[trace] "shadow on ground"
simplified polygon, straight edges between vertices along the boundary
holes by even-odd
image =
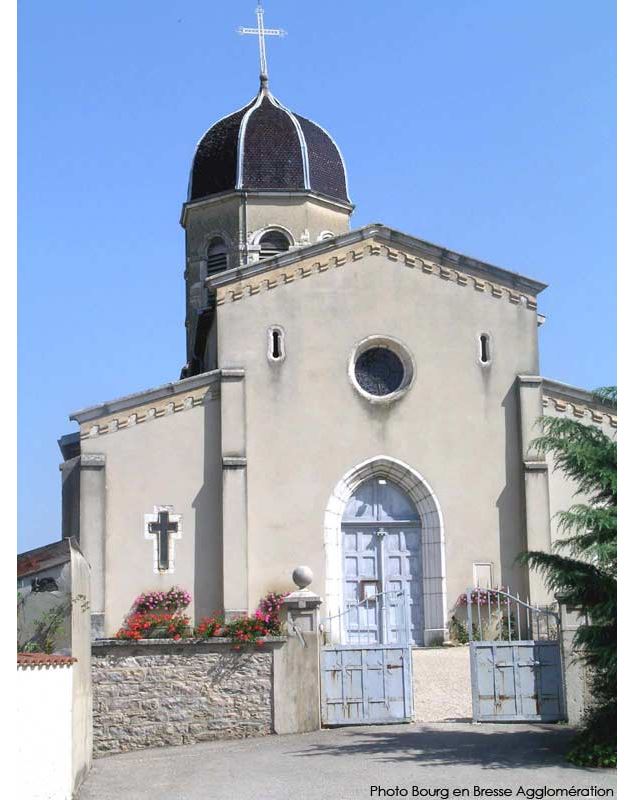
[[[353,755],[363,755],[385,762],[419,763],[423,766],[469,764],[488,769],[526,768],[554,766],[570,766],[564,758],[571,740],[575,734],[573,730],[559,726],[534,725],[531,730],[519,729],[506,725],[504,729],[492,730],[492,726],[474,725],[469,731],[450,724],[446,728],[417,725],[414,730],[370,728],[341,730],[337,743],[323,744],[315,743],[304,749],[296,750],[293,755],[302,757],[319,756],[349,757]]]

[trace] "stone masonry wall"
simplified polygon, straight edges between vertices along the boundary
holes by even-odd
[[[148,640],[140,643],[114,641],[94,643],[92,662],[94,754],[98,756],[145,748],[269,734],[273,732],[273,649],[283,642],[270,642],[260,648],[249,647],[237,652],[229,642],[216,643],[200,642],[180,643]]]

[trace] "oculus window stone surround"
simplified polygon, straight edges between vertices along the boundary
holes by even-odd
[[[390,403],[402,397],[412,384],[415,377],[415,363],[409,349],[401,342],[394,338],[383,335],[373,335],[364,339],[356,345],[349,358],[348,370],[349,380],[360,395],[372,403]]]

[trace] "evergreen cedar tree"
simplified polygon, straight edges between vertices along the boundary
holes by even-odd
[[[577,484],[577,493],[587,499],[558,514],[558,527],[564,537],[553,544],[553,552],[528,551],[518,559],[542,574],[548,588],[556,594],[560,602],[580,609],[586,616],[587,622],[579,627],[574,637],[574,645],[589,668],[594,706],[587,714],[584,725],[568,755],[569,760],[585,766],[614,766],[616,762],[617,676],[617,443],[597,428],[566,418],[545,417],[543,421],[543,434],[534,443],[539,452],[552,454],[556,467]],[[617,407],[617,387],[607,387],[596,391],[596,400]]]

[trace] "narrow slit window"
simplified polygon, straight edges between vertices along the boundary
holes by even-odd
[[[272,333],[272,357],[276,360],[280,358],[282,354],[281,349],[281,332],[275,329]]]
[[[489,364],[491,360],[490,338],[488,334],[481,334],[479,340],[479,357],[481,364]]]
[[[271,327],[269,331],[268,356],[271,361],[281,361],[285,356],[284,331],[278,327]]]

